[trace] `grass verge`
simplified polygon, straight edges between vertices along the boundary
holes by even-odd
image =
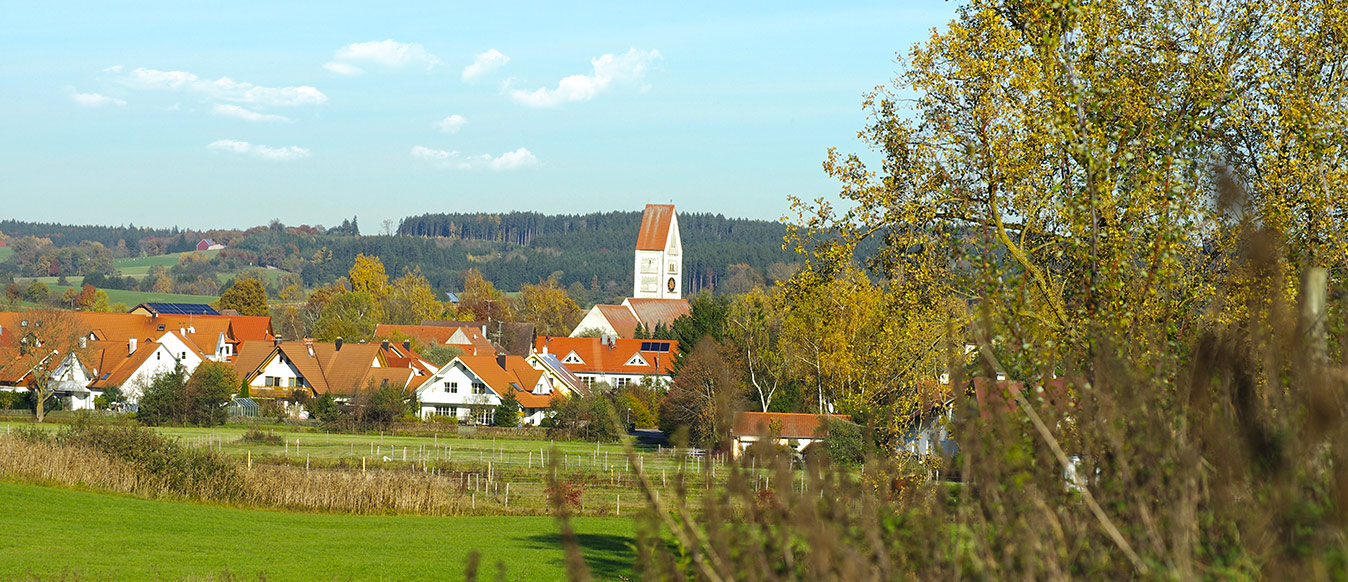
[[[202,579],[228,572],[246,579],[289,580],[461,580],[470,551],[480,551],[482,570],[490,578],[499,562],[506,564],[507,580],[564,580],[563,552],[552,517],[458,517],[358,516],[245,510],[148,500],[0,481],[0,555],[0,579],[22,579],[66,573],[66,579],[131,580],[160,579]],[[571,523],[579,535],[586,561],[598,580],[614,580],[631,574],[633,521],[615,518],[577,518]]]

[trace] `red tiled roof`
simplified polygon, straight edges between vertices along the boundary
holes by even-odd
[[[780,423],[779,431],[775,434],[782,438],[815,438],[826,433],[827,429],[823,425],[826,418],[847,421],[851,420],[850,415],[824,415],[797,413],[738,412],[735,416],[732,432],[734,436],[755,436],[766,435],[773,432],[773,425]]]
[[[632,338],[639,323],[633,312],[626,307],[621,305],[613,305],[602,304],[594,306],[612,327],[619,337],[626,338]]]
[[[675,212],[675,205],[647,204],[644,211],[635,250],[644,250],[663,251],[665,247]]]
[[[995,411],[1007,412],[1015,410],[1018,406],[1015,396],[1026,392],[1026,383],[1018,380],[1013,381],[1005,380],[997,381],[984,377],[978,377],[971,379],[981,418],[987,418]],[[1084,379],[1064,378],[1053,378],[1044,383],[1040,388],[1033,388],[1033,394],[1028,395],[1033,406],[1045,405],[1061,409],[1071,408],[1075,406],[1073,390],[1088,384]]]
[[[501,367],[498,358],[482,356],[462,356],[457,359],[466,366],[494,392],[500,397],[504,397],[507,393],[512,393],[523,408],[546,408],[558,393],[548,394],[533,394],[532,390],[542,376],[542,371],[533,369],[522,356],[504,356],[505,368]]]
[[[653,330],[659,323],[669,327],[678,317],[691,314],[691,308],[689,303],[683,299],[628,298],[625,301],[636,315],[639,322],[649,330]]]
[[[463,322],[463,325],[399,325],[381,324],[377,325],[375,334],[376,338],[391,338],[396,335],[415,339],[419,342],[453,346],[462,349],[465,355],[477,355],[486,356],[496,354],[495,348],[488,339],[483,336],[479,325],[469,322]],[[469,343],[450,343],[451,339],[460,329],[467,338]]]
[[[604,344],[600,338],[578,338],[539,336],[536,341],[536,350],[541,352],[546,349],[560,360],[564,360],[573,350],[584,364],[563,363],[570,371],[586,373],[606,373],[648,375],[668,375],[672,373],[674,353],[678,350],[678,341],[666,340],[615,339],[612,346]],[[657,342],[670,344],[669,352],[641,351],[643,342]],[[647,365],[625,365],[639,352]]]
[[[103,342],[97,341],[90,344],[101,351],[98,358],[99,365],[94,367],[98,375],[87,387],[94,388],[103,388],[115,386],[122,386],[150,357],[161,345],[154,342],[139,343],[135,352],[128,354],[129,346],[122,342]]]

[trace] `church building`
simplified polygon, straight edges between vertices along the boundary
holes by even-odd
[[[689,304],[682,298],[683,280],[682,258],[683,252],[675,207],[671,204],[647,204],[644,212],[635,247],[633,296],[625,300],[619,305],[595,305],[585,316],[572,332],[572,338],[598,329],[604,336],[631,339],[639,326],[651,331],[658,325],[669,325],[680,316],[690,313]]]

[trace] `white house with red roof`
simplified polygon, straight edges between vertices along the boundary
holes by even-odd
[[[438,370],[415,391],[421,406],[421,417],[426,418],[442,416],[489,425],[494,419],[495,408],[500,405],[507,394],[513,394],[521,407],[521,425],[540,425],[554,397],[562,397],[573,388],[562,388],[550,374],[531,365],[523,356],[459,356]]]
[[[665,384],[672,382],[673,357],[679,342],[671,340],[649,340],[610,338],[570,338],[542,336],[536,339],[535,353],[553,356],[589,387],[598,382],[606,383],[614,387],[622,387],[639,383],[646,377]]]

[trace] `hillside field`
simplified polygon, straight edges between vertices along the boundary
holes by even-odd
[[[480,551],[483,578],[494,579],[499,561],[507,566],[507,579],[549,581],[564,578],[563,556],[554,519],[547,517],[460,517],[358,516],[257,511],[156,501],[0,481],[0,575],[4,579],[42,578],[116,580],[223,578],[226,573],[246,579],[287,580],[462,580],[466,558],[472,550]],[[634,522],[620,518],[579,518],[574,520],[587,562],[597,581],[630,576]]]

